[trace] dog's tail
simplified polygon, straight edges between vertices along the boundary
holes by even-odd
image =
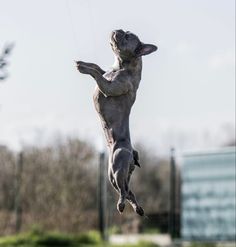
[[[140,163],[139,162],[139,156],[137,151],[135,150],[133,150],[133,154],[134,164],[135,165],[139,167],[141,167]]]

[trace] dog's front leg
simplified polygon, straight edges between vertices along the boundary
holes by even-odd
[[[117,96],[128,93],[128,91],[132,89],[133,86],[129,80],[124,80],[124,76],[123,76],[119,74],[117,75],[110,81],[103,77],[104,71],[98,66],[94,64],[78,61],[77,64],[77,68],[81,73],[90,75],[95,79],[100,90],[106,97],[109,96]]]
[[[92,75],[92,74],[94,70],[101,75],[102,75],[106,72],[100,68],[97,64],[84,62],[82,61],[77,61],[76,64],[77,68],[80,72],[84,74],[88,74]]]

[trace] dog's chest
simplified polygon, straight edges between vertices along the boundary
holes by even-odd
[[[108,71],[102,76],[105,78],[109,81],[113,81],[112,80],[117,73],[114,71]]]
[[[99,113],[103,112],[103,109],[109,107],[110,104],[110,108],[114,103],[114,100],[110,97],[106,97],[100,90],[98,86],[96,85],[94,94],[93,95],[94,104],[96,109]],[[115,73],[112,71],[107,71],[103,76],[108,82],[113,83],[111,82],[114,77]],[[111,102],[112,100],[112,104]]]

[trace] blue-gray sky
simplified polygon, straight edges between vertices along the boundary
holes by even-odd
[[[92,96],[95,84],[92,78],[78,73],[75,69],[73,60],[82,60],[97,63],[107,70],[113,63],[113,55],[108,42],[110,33],[114,29],[122,28],[136,33],[143,42],[156,44],[159,48],[157,52],[143,58],[143,75],[136,102],[131,113],[131,134],[134,142],[138,141],[148,145],[153,145],[156,150],[164,151],[173,145],[180,149],[202,148],[220,145],[228,138],[234,126],[235,76],[235,0],[149,0],[145,1],[125,0],[114,1],[104,0],[19,0],[0,0],[0,48],[8,41],[14,41],[15,45],[8,68],[10,78],[0,85],[0,143],[18,149],[24,144],[44,144],[59,133],[63,135],[77,136],[92,141],[99,147],[103,141],[103,134],[92,101]]]

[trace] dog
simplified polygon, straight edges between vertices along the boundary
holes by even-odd
[[[108,176],[111,183],[114,188],[119,194],[119,199],[117,203],[117,210],[121,213],[124,211],[126,199],[130,204],[136,213],[143,217],[145,211],[138,203],[134,194],[129,188],[129,184],[132,173],[136,166],[140,166],[139,161],[138,152],[134,150],[131,143],[129,125],[129,115],[136,98],[136,93],[140,84],[142,68],[142,56],[147,55],[157,50],[156,46],[152,44],[145,44],[141,42],[138,36],[128,31],[116,30],[111,33],[110,39],[110,43],[115,56],[115,63],[111,70],[104,72],[97,64],[79,61],[75,62],[80,73],[91,75],[97,83],[93,97],[95,108],[100,118],[107,142],[109,150]]]

